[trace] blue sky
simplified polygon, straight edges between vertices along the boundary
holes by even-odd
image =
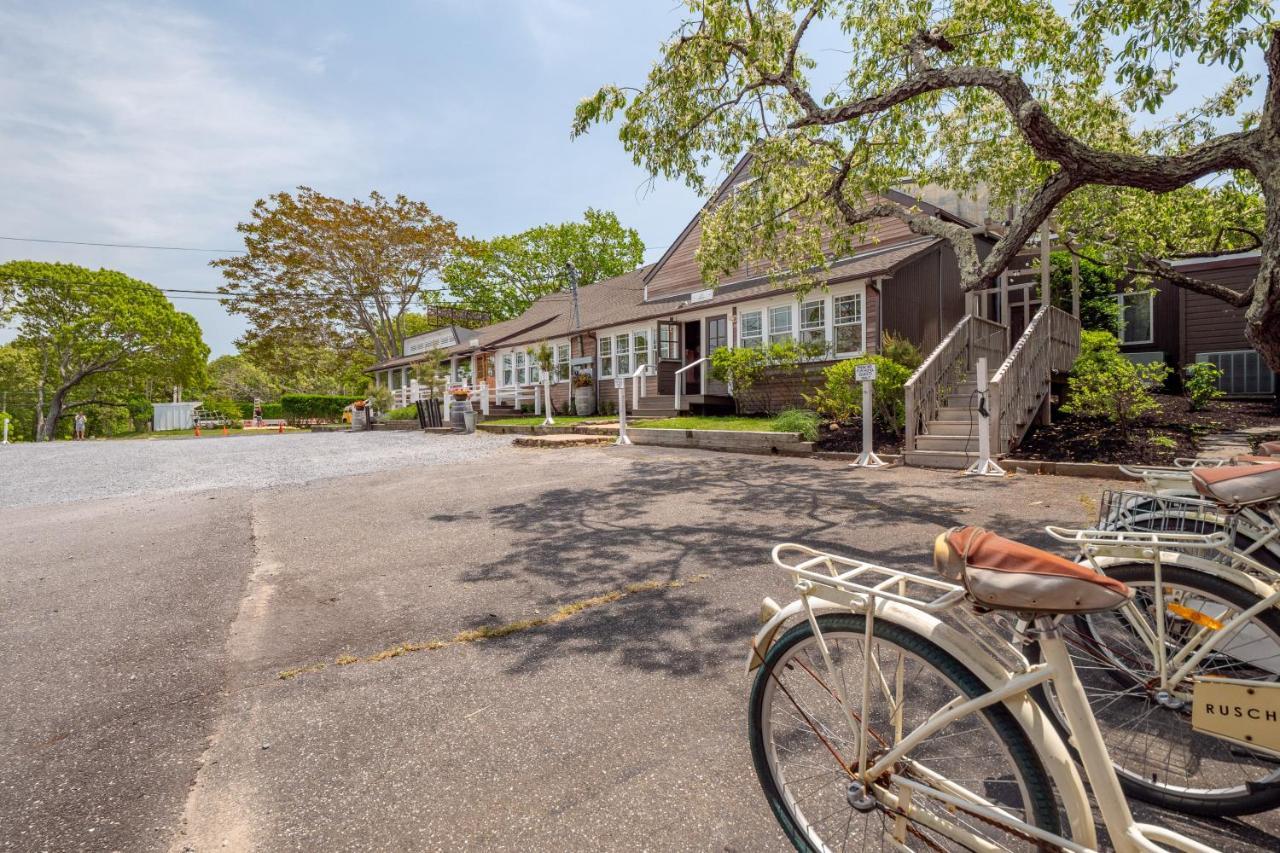
[[[457,222],[463,234],[485,237],[579,217],[588,205],[613,210],[646,240],[649,260],[657,258],[701,203],[682,184],[650,184],[607,127],[570,142],[568,130],[574,104],[604,82],[639,83],[682,16],[677,0],[426,0],[389,2],[80,2],[0,0],[0,236],[220,248],[240,246],[234,228],[258,198],[302,184],[341,198],[402,191]],[[219,282],[206,254],[49,245],[0,240],[0,260],[27,258],[118,269],[163,287],[213,290]],[[196,316],[215,355],[230,352],[244,324],[213,301],[175,300]],[[1213,71],[1182,75],[1184,104],[1210,90],[1222,77]]]
[[[638,82],[680,19],[674,3],[567,0],[424,0],[414,3],[26,3],[0,1],[0,235],[235,249],[240,243],[234,230],[256,198],[303,183],[337,197],[403,192],[457,222],[463,233],[482,237],[579,217],[588,205],[615,210],[624,223],[638,229],[655,258],[695,212],[700,202],[682,185],[649,186],[613,134],[603,130],[570,142],[569,125],[574,104],[604,82]],[[116,268],[160,286],[212,290],[220,281],[203,254],[0,242],[0,259],[29,258]],[[243,321],[226,315],[216,302],[175,302],[196,316],[215,355],[232,351]]]

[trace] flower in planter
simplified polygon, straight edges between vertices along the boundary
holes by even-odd
[[[594,381],[590,373],[584,372],[580,372],[575,375],[573,382],[573,387],[578,388],[587,388],[592,386]]]

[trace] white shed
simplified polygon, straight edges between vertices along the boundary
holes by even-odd
[[[179,402],[177,403],[153,403],[153,430],[158,431],[189,429],[194,426],[194,410],[200,406],[200,402]]]

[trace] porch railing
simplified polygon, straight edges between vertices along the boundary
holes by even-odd
[[[684,383],[684,374],[691,369],[702,364],[710,361],[710,357],[702,357],[675,371],[674,400],[674,409],[678,412],[683,411]],[[700,393],[705,393],[706,370],[702,370],[699,375],[699,387]]]
[[[927,430],[927,424],[935,419],[946,397],[975,367],[979,357],[986,357],[989,364],[999,363],[1004,357],[1005,327],[997,322],[967,314],[939,344],[905,384],[905,448],[915,449],[916,438]]]
[[[1064,373],[1070,370],[1080,348],[1080,320],[1067,312],[1052,306],[1044,306],[1035,314],[1025,330],[989,381],[989,398],[993,452],[1006,453],[1020,441],[1049,392],[1053,373]]]

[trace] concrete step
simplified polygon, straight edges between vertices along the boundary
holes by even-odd
[[[945,451],[928,451],[917,450],[904,452],[904,465],[956,470],[963,470],[977,460],[977,453],[972,453]]]
[[[931,451],[976,452],[978,448],[978,437],[935,435],[917,435],[916,440],[916,450],[925,451]]]

